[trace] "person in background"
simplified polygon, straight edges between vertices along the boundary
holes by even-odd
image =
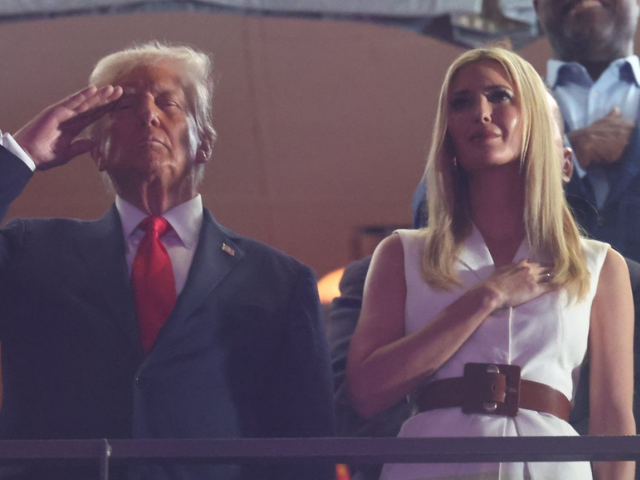
[[[0,149],[0,209],[3,215],[35,172],[61,166],[80,154],[90,152],[98,170],[105,173],[116,194],[115,203],[103,218],[93,222],[67,219],[13,219],[0,233],[0,332],[4,386],[0,425],[0,438],[15,439],[319,437],[333,435],[332,385],[327,347],[313,271],[287,255],[222,227],[204,206],[198,189],[216,137],[211,122],[211,67],[209,57],[188,47],[152,43],[114,53],[100,60],[91,75],[90,86],[47,108],[13,135],[3,134]],[[333,466],[162,465],[112,471],[111,478],[208,480],[329,479],[335,474]],[[18,473],[19,478],[47,479],[92,478],[87,470],[34,467]],[[86,127],[90,129],[88,138],[77,138]]]
[[[567,129],[567,136],[575,154],[575,172],[566,188],[568,200],[585,230],[596,239],[609,243],[623,255],[640,262],[640,163],[640,134],[637,121],[640,110],[640,62],[634,53],[634,41],[640,8],[637,0],[582,1],[566,0],[533,0],[540,26],[549,39],[554,57],[548,61],[546,80],[560,106]],[[585,200],[595,208],[584,205]]]

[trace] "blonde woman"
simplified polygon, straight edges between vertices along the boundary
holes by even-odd
[[[591,359],[590,434],[619,435],[636,433],[632,409],[633,381],[633,304],[628,271],[623,258],[606,244],[582,238],[564,201],[558,148],[542,82],[532,66],[512,52],[496,48],[467,51],[452,64],[443,84],[427,168],[429,226],[424,230],[398,232],[383,241],[375,252],[367,279],[361,316],[350,347],[347,378],[353,404],[363,416],[373,416],[409,394],[418,412],[404,424],[400,437],[497,436],[577,436],[567,421],[579,373],[588,351]],[[386,464],[381,478],[393,480],[413,479],[588,480],[593,474],[587,462],[565,463],[453,464]],[[631,462],[594,463],[593,476],[599,480],[632,480],[634,468]]]

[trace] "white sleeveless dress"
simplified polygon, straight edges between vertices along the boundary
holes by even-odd
[[[609,245],[586,239],[581,241],[590,274],[590,286],[587,295],[578,302],[568,303],[566,292],[562,290],[545,294],[518,307],[495,312],[489,316],[455,354],[433,374],[429,381],[463,376],[464,364],[472,362],[520,365],[522,378],[546,384],[560,391],[573,402],[580,370],[586,356],[591,308],[599,276]],[[466,241],[457,264],[457,273],[463,286],[447,292],[434,291],[421,279],[420,260],[425,237],[422,231],[398,230],[404,250],[407,291],[405,321],[406,335],[417,331],[475,284],[488,278],[496,268],[480,232],[475,228]],[[555,436],[576,436],[576,432],[568,423],[550,414],[520,408],[516,417],[463,413],[460,408],[446,408],[419,413],[405,421],[399,437]],[[530,463],[443,464],[386,464],[380,480],[416,480],[420,479],[477,480],[592,480],[589,462]],[[526,239],[514,257],[515,262],[525,258],[542,263],[548,263],[547,259],[533,257]]]

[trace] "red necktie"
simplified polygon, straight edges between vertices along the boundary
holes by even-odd
[[[170,258],[159,237],[172,229],[164,217],[153,216],[147,218],[140,223],[140,227],[145,233],[139,245],[133,262],[132,273],[132,280],[134,291],[142,346],[145,353],[149,352],[154,343],[160,329],[170,314],[176,302],[176,292],[174,276]]]

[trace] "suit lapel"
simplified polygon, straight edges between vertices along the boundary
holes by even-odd
[[[120,219],[116,209],[114,205],[99,221],[86,223],[84,235],[76,241],[77,247],[87,269],[93,294],[98,298],[98,303],[109,315],[124,334],[137,357],[141,360],[145,357],[140,344],[139,331],[134,296],[125,259],[124,241]],[[181,323],[196,309],[242,259],[244,253],[231,236],[227,235],[217,223],[210,212],[205,208],[202,227],[197,247],[185,286],[178,298],[175,307],[160,334],[165,330],[180,328]]]
[[[466,240],[459,256],[458,263],[461,272],[471,272],[473,276],[462,275],[461,279],[465,285],[471,286],[479,281],[485,281],[495,270],[495,263],[481,234],[474,224],[471,233]],[[513,260],[514,263],[526,258],[533,260],[529,244],[525,237],[516,253]]]
[[[602,209],[604,210],[611,205],[619,201],[631,184],[640,173],[640,161],[637,161],[637,157],[640,152],[640,128],[637,124],[632,132],[631,138],[625,150],[624,159],[620,162],[620,166],[614,183],[611,187]]]
[[[142,357],[134,299],[125,258],[124,243],[120,218],[116,209],[113,205],[108,212],[99,221],[87,223],[85,235],[76,241],[79,252],[85,263],[90,280],[90,287],[95,295],[99,298],[99,305],[107,311],[114,322],[124,333],[132,349],[138,357]]]
[[[486,279],[493,271],[494,262],[479,230],[473,224],[472,232],[465,241],[459,257],[458,262],[462,270],[473,272],[476,279],[481,281]],[[488,266],[493,267],[488,269]]]
[[[168,329],[178,328],[181,323],[196,309],[242,259],[244,253],[236,243],[219,226],[209,211],[205,208],[202,227],[197,247],[184,289],[179,296],[174,309],[166,324]]]

